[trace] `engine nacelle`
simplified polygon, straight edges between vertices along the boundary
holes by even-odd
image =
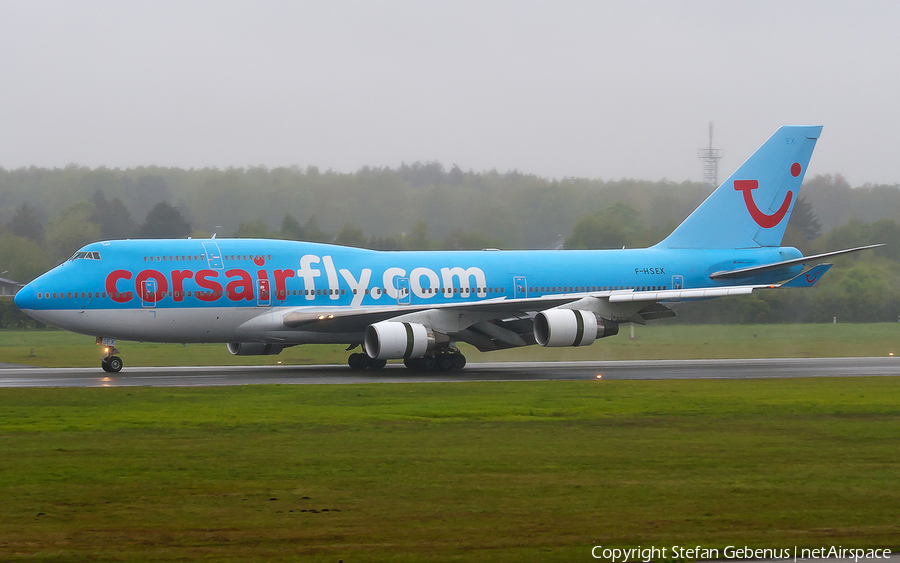
[[[435,347],[435,339],[433,334],[421,324],[391,321],[384,321],[370,325],[366,328],[363,345],[364,350],[369,357],[375,359],[403,359],[420,357]]]
[[[233,355],[241,356],[262,355],[276,355],[281,353],[285,346],[282,344],[260,343],[245,343],[236,342],[232,343],[227,343],[227,350]]]
[[[535,339],[540,346],[551,347],[580,346],[590,345],[598,338],[614,335],[618,333],[618,323],[600,318],[590,311],[554,308],[539,312],[534,319],[534,333]]]

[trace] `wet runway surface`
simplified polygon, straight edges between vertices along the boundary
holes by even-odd
[[[9,367],[0,370],[0,387],[44,387],[207,386],[267,384],[324,384],[485,381],[587,380],[596,378],[627,380],[678,379],[734,379],[873,376],[900,376],[900,358],[882,357],[878,358],[858,358],[695,360],[493,363],[470,364],[462,372],[442,373],[416,372],[408,370],[400,364],[390,364],[383,370],[375,372],[350,370],[347,366],[281,366],[125,367],[119,374],[107,374],[99,368],[37,368]]]

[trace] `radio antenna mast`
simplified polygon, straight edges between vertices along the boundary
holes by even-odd
[[[709,147],[707,148],[698,150],[698,157],[704,161],[703,168],[704,172],[703,181],[717,187],[718,185],[718,160],[723,157],[723,153],[722,149],[714,149],[712,141],[713,139],[713,122],[709,121]]]

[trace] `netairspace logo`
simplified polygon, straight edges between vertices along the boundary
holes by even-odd
[[[821,559],[830,558],[852,560],[857,563],[861,560],[891,559],[891,549],[877,549],[845,548],[838,546],[815,548],[772,548],[756,549],[745,546],[728,546],[722,549],[699,546],[687,547],[680,546],[621,548],[610,548],[599,545],[592,548],[591,553],[593,558],[615,563],[641,562],[646,563],[668,560],[721,560],[781,559],[797,561],[799,559]]]

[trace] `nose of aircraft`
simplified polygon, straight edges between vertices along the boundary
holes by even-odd
[[[22,310],[31,310],[35,309],[36,303],[36,295],[32,286],[29,284],[19,290],[16,294],[14,298],[15,305]]]

